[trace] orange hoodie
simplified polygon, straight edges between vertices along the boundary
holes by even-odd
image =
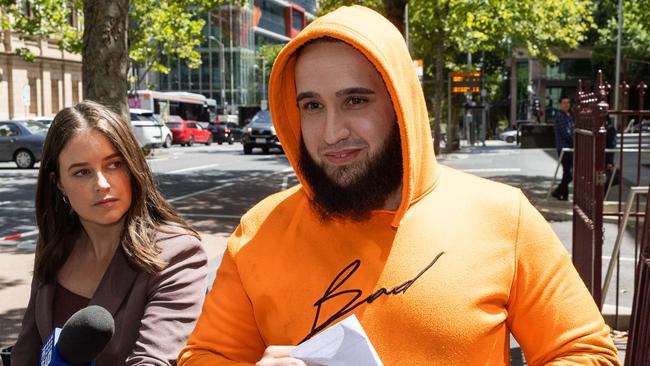
[[[284,48],[274,64],[270,82],[270,105],[277,132],[302,185],[268,197],[243,216],[240,224],[230,239],[211,293],[207,296],[201,318],[179,358],[179,365],[212,365],[251,364],[258,361],[268,345],[294,345],[350,314],[356,314],[385,365],[508,365],[510,331],[522,346],[529,364],[587,364],[618,365],[617,353],[601,315],[571,263],[570,257],[545,220],[517,189],[438,166],[435,160],[425,100],[402,36],[384,17],[364,7],[344,7],[315,20]],[[321,222],[309,205],[311,190],[298,168],[300,121],[294,80],[295,52],[306,41],[325,36],[339,39],[357,48],[375,65],[386,85],[398,118],[404,167],[401,203],[396,211],[374,210],[369,220],[360,223],[342,220]]]

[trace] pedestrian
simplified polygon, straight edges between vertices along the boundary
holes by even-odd
[[[241,364],[274,365],[305,365],[305,361],[289,356],[294,347],[354,313],[384,365],[503,365],[509,362],[508,332],[512,332],[522,347],[530,364],[560,363],[618,365],[617,353],[601,314],[573,266],[569,255],[546,221],[517,189],[441,166],[435,160],[425,99],[401,32],[379,14],[360,5],[341,8],[315,20],[284,47],[276,59],[270,79],[270,105],[275,128],[301,185],[269,196],[244,215],[232,236],[196,327],[178,358],[180,366]]]
[[[39,365],[41,348],[55,328],[60,328],[73,313],[89,305],[101,305],[112,314],[115,324],[115,334],[96,360],[96,365],[173,365],[199,314],[206,290],[207,258],[201,246],[198,233],[187,224],[164,199],[158,190],[148,165],[128,122],[102,105],[86,100],[72,107],[61,110],[54,118],[45,141],[37,183],[35,208],[39,232],[30,298],[22,323],[22,329],[11,355],[11,364],[15,366]]]
[[[557,187],[552,191],[552,196],[559,200],[568,200],[569,191],[568,187],[572,180],[573,162],[573,153],[569,151],[561,152],[563,148],[573,148],[574,132],[574,119],[570,112],[571,108],[571,101],[569,97],[562,95],[559,99],[559,110],[556,115],[554,128],[555,136],[556,148],[558,155],[562,157],[561,163],[563,172],[561,181]]]

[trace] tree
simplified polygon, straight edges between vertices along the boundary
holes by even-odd
[[[592,25],[590,0],[569,0],[561,2],[550,0],[425,0],[427,1],[409,1],[409,34],[413,47],[413,54],[426,60],[426,78],[433,79],[432,115],[437,154],[439,151],[440,122],[442,122],[445,78],[446,71],[462,68],[455,61],[458,55],[469,52],[474,53],[480,51],[492,52],[508,58],[513,47],[525,48],[532,57],[536,57],[543,61],[557,61],[556,52],[578,46],[586,37],[587,32]],[[339,0],[320,2],[323,9],[331,9],[344,2]],[[456,135],[456,124],[449,120],[447,134],[450,138]],[[386,9],[386,3],[392,3],[396,9],[402,6],[403,0],[386,0],[381,10]],[[360,2],[377,8],[376,1]]]
[[[634,84],[645,79],[646,83],[650,82],[647,77],[650,73],[650,33],[650,18],[648,14],[650,7],[650,0],[625,0],[623,4],[623,21],[621,51],[622,61],[621,79]],[[593,61],[598,68],[602,68],[609,81],[613,84],[614,80],[616,47],[618,26],[617,1],[601,1],[596,11],[596,17],[599,27],[596,33],[593,50]]]
[[[201,42],[201,31],[205,23],[202,18],[209,10],[224,3],[241,4],[242,0],[75,0],[0,0],[0,30],[10,30],[25,37],[48,37],[58,39],[60,47],[68,51],[82,53],[83,92],[85,98],[95,100],[106,104],[127,117],[127,70],[130,63],[144,65],[146,71],[154,69],[163,73],[169,72],[164,64],[160,63],[159,56],[175,56],[188,60],[189,67],[199,67],[200,55],[195,49]],[[79,29],[69,22],[71,15],[83,12]],[[15,51],[27,60],[34,60],[28,49],[19,49]]]
[[[127,101],[127,66],[128,52],[127,41],[129,0],[96,0],[94,1],[84,1],[84,18],[86,22],[83,34],[82,68],[83,88],[84,97],[106,105],[122,115],[125,119],[129,120]]]
[[[0,31],[8,30],[29,37],[47,37],[55,34],[60,48],[70,52],[80,53],[82,32],[73,25],[69,20],[74,11],[81,8],[81,0],[33,0],[29,1],[7,0],[0,0]],[[18,48],[14,52],[28,61],[34,61],[34,56],[28,48]]]

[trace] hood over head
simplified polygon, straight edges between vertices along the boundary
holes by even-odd
[[[270,78],[270,87],[269,100],[273,122],[285,152],[308,196],[314,195],[311,188],[298,167],[301,135],[300,114],[296,98],[295,74],[294,70],[298,51],[300,47],[311,40],[328,37],[340,40],[360,51],[375,67],[381,76],[388,90],[397,118],[402,144],[403,172],[402,197],[393,222],[393,226],[398,226],[409,206],[431,190],[437,179],[438,171],[433,148],[433,143],[424,96],[409,53],[401,33],[385,18],[373,10],[360,6],[343,7],[316,19],[284,47],[276,59]]]

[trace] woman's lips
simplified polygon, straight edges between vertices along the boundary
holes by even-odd
[[[94,204],[94,206],[105,207],[112,206],[113,203],[117,201],[117,199],[115,198],[106,198],[108,199],[103,199]]]

